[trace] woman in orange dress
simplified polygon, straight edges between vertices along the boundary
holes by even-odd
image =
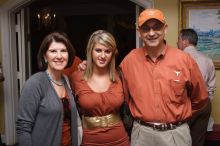
[[[82,118],[83,130],[83,137],[82,146],[129,146],[129,139],[120,117],[119,111],[124,99],[122,84],[118,75],[115,69],[115,55],[117,54],[116,43],[114,38],[109,32],[102,30],[98,30],[91,35],[87,47],[87,67],[85,71],[78,71],[73,74],[70,79],[72,88],[75,90],[74,94],[76,95],[80,110]]]

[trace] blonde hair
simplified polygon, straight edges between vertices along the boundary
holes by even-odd
[[[109,67],[109,71],[110,79],[113,83],[115,80],[115,57],[118,52],[116,46],[116,42],[113,36],[113,35],[108,32],[104,30],[98,30],[91,34],[91,35],[88,42],[86,50],[87,60],[87,67],[84,73],[83,78],[83,79],[87,81],[92,75],[93,69],[92,53],[93,49],[96,44],[100,44],[111,49],[112,51],[112,57],[110,62],[108,66]]]

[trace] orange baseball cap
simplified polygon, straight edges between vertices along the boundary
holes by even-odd
[[[141,26],[147,21],[151,19],[156,19],[163,23],[165,23],[165,18],[163,13],[161,13],[163,12],[157,9],[146,9],[140,13],[138,20],[138,24],[139,28]]]

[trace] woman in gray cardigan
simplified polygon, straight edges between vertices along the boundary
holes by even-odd
[[[62,74],[63,69],[72,65],[72,58],[74,57],[75,53],[74,49],[65,34],[55,32],[46,36],[43,41],[40,47],[38,55],[38,63],[39,67],[42,71],[35,74],[30,77],[27,81],[23,87],[20,98],[19,110],[16,123],[17,129],[18,141],[20,146],[76,146],[80,145],[81,141],[82,134],[81,123],[71,89],[69,88],[68,81]]]

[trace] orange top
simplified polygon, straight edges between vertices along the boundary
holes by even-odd
[[[75,71],[79,69],[77,68],[78,66],[82,61],[79,57],[75,56],[74,59],[73,63],[70,67],[65,69],[63,72],[66,76],[67,75],[68,78],[70,78],[71,74]]]
[[[129,103],[130,108],[132,113],[134,117],[147,122],[174,122],[181,121],[185,120],[190,117],[192,113],[202,108],[207,102],[208,96],[206,88],[200,72],[198,67],[194,60],[187,54],[184,52],[166,45],[165,49],[157,59],[155,63],[152,61],[144,48],[140,48],[132,50],[125,58],[120,65],[124,74],[125,82],[130,94],[134,98],[130,98]]]
[[[119,112],[121,106],[124,100],[122,85],[119,77],[117,76],[116,75],[116,80],[115,82],[110,84],[108,90],[100,93],[95,92],[88,84],[85,80],[82,79],[83,72],[78,71],[73,73],[70,79],[71,86],[73,87],[75,95],[75,97],[77,97],[80,108],[80,112],[82,115],[91,117],[98,116],[104,116],[112,113],[116,113]],[[116,124],[108,127],[89,129],[83,127],[83,135],[82,146],[117,146],[129,146],[129,139],[122,122],[121,121]]]
[[[82,114],[85,116],[104,116],[109,114],[118,112],[124,99],[122,85],[119,77],[117,75],[116,77],[116,81],[113,83],[111,83],[107,91],[99,93],[96,92],[92,90],[92,89],[85,80],[82,79],[83,73],[84,72],[79,71],[75,71],[72,75],[70,79],[70,83],[74,91],[75,96],[78,96],[78,100]]]

